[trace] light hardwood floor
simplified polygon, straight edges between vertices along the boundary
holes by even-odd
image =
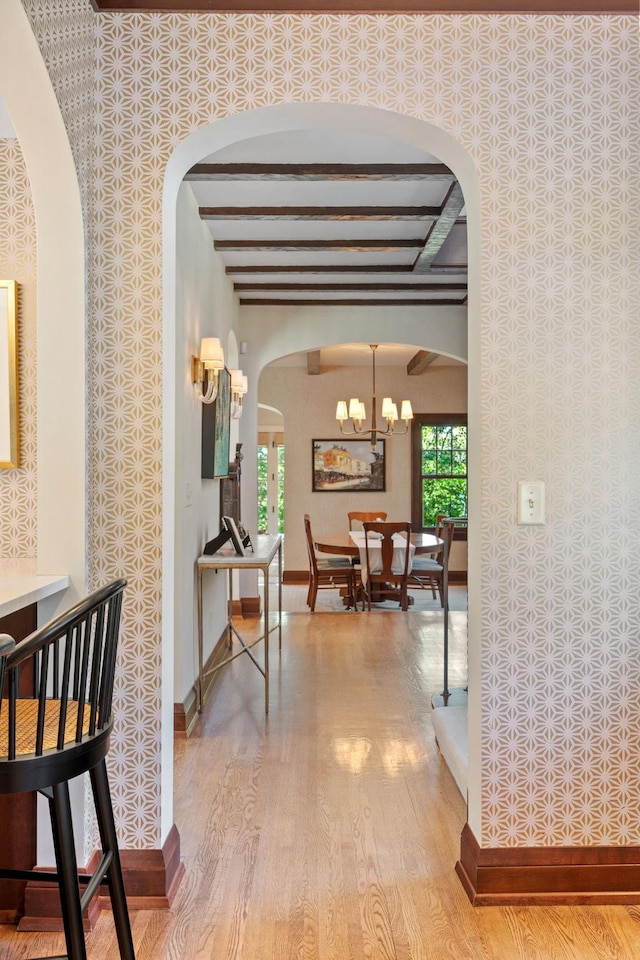
[[[223,669],[212,702],[192,739],[176,743],[176,815],[186,872],[171,910],[131,914],[138,960],[454,960],[630,960],[640,957],[640,908],[471,908],[454,872],[466,807],[436,748],[429,716],[430,695],[441,690],[441,616],[436,612],[288,613],[281,657],[272,641],[271,715],[264,723],[262,678],[245,657]],[[60,951],[60,937],[19,934],[0,929],[0,958],[7,960]],[[465,683],[466,616],[452,613],[452,685]],[[90,960],[117,957],[110,914],[104,913],[89,939]]]

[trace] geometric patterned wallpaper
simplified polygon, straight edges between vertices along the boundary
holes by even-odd
[[[37,549],[36,398],[36,295],[37,263],[35,218],[29,181],[19,140],[13,138],[0,140],[0,278],[18,281],[19,395],[19,439],[20,468],[0,470],[0,560],[16,560],[35,561]]]
[[[179,141],[201,125],[246,109],[293,101],[349,103],[385,108],[438,124],[466,148],[478,168],[482,204],[481,353],[481,418],[483,846],[640,844],[637,798],[640,781],[640,500],[634,495],[640,462],[640,178],[640,70],[637,20],[631,17],[136,14],[97,16],[93,172],[88,193],[90,260],[90,550],[92,583],[123,573],[130,581],[126,607],[122,688],[128,699],[112,752],[113,790],[124,847],[155,846],[159,835],[159,718],[161,555],[161,412],[159,378],[143,377],[144,361],[160,368],[162,187],[166,163]],[[85,0],[28,0],[33,24],[64,99],[65,39],[46,40],[51,11],[64,9],[83,35],[90,9]],[[543,479],[547,490],[547,525],[539,528],[515,526],[516,480]]]

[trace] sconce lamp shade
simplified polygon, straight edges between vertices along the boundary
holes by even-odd
[[[200,360],[207,369],[222,369],[224,366],[224,352],[221,344],[219,338],[211,337],[201,339]]]
[[[192,356],[192,381],[197,385],[198,397],[200,401],[206,404],[212,403],[217,398],[219,371],[224,368],[224,352],[219,339],[214,337],[201,339],[200,357]]]
[[[413,414],[411,402],[407,400],[403,400],[401,407],[401,418],[406,421],[412,419],[413,419]]]
[[[231,378],[231,389],[240,392],[242,384],[242,379],[243,375],[241,369],[232,369],[229,371]]]
[[[248,391],[248,378],[243,373],[241,369],[232,369],[229,371],[231,378],[231,417],[238,420],[241,416],[243,407],[242,398]]]

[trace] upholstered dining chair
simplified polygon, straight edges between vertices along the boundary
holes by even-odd
[[[307,548],[309,563],[309,585],[307,597],[307,604],[313,613],[319,589],[337,589],[346,588],[347,594],[347,605],[357,610],[356,573],[348,558],[344,557],[326,558],[318,557],[312,533],[309,514],[305,514],[304,519]]]
[[[437,589],[441,605],[444,608],[444,564],[448,564],[453,536],[453,528],[451,524],[444,523],[444,515],[438,515],[434,529],[435,535],[443,540],[443,546],[437,557],[419,555],[415,557],[409,577],[409,589],[430,589],[434,598]]]
[[[397,522],[367,522],[363,523],[364,541],[364,563],[362,567],[362,587],[368,610],[371,610],[372,596],[377,600],[388,598],[398,599],[402,610],[408,610],[408,595],[407,590],[413,550],[410,546],[411,523],[407,521]],[[399,550],[399,541],[406,538],[406,546]]]
[[[361,530],[364,522],[386,521],[388,514],[384,511],[351,511],[346,515],[348,516],[349,530]]]
[[[135,959],[105,762],[112,728],[112,702],[122,597],[127,581],[114,580],[18,643],[6,634],[0,637],[0,734],[0,794],[38,791],[48,799],[56,863],[56,872],[37,870],[14,870],[0,865],[0,879],[58,883],[68,960],[87,960],[82,914],[103,883],[108,887],[121,960]],[[78,874],[70,803],[69,780],[89,772],[103,856],[93,875]],[[20,670],[33,667],[34,677],[25,696],[25,676],[20,683]],[[80,894],[80,884],[87,884],[84,893]]]

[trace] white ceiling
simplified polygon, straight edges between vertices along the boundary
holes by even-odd
[[[186,176],[218,251],[242,304],[355,302],[361,306],[380,304],[460,305],[466,298],[467,233],[464,207],[459,206],[430,267],[420,271],[414,266],[430,234],[445,222],[443,207],[451,191],[458,188],[453,174],[434,155],[386,136],[327,129],[295,131],[247,139],[204,157]]]
[[[464,207],[459,205],[430,268],[420,273],[413,270],[430,234],[446,222],[438,217],[456,184],[453,174],[432,154],[385,136],[331,129],[314,129],[267,135],[244,140],[202,158],[186,177],[241,304],[356,303],[360,306],[388,305],[466,303],[467,230]],[[372,363],[369,343],[351,343],[321,349],[321,368]],[[376,364],[406,366],[422,347],[385,344],[377,351]],[[307,353],[284,357],[275,363],[281,366],[307,366]],[[435,364],[454,364],[458,362],[439,356]]]

